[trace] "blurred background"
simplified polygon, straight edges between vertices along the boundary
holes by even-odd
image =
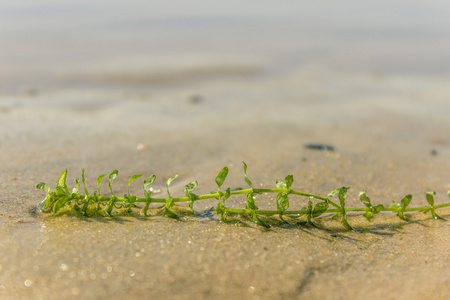
[[[15,93],[25,89],[52,87],[130,86],[141,89],[156,89],[172,83],[192,84],[199,81],[244,76],[275,76],[296,70],[331,70],[340,72],[357,71],[371,72],[375,74],[441,75],[450,73],[450,4],[446,1],[371,1],[367,2],[355,1],[336,2],[324,1],[208,1],[111,1],[91,0],[71,1],[39,0],[2,1],[0,5],[0,92]]]

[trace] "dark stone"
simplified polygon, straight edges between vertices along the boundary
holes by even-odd
[[[305,147],[304,148],[312,150],[326,151],[330,151],[331,152],[335,151],[335,148],[333,146],[324,144],[307,144],[303,146]]]

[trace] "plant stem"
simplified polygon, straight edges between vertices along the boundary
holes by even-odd
[[[237,214],[251,214],[253,210],[246,209],[242,209],[226,208],[226,212]],[[305,210],[293,210],[291,211],[287,211],[283,214],[288,215],[306,215],[311,213]],[[262,215],[275,215],[279,214],[279,211],[275,210],[256,210],[255,213]],[[368,208],[359,207],[361,208],[344,208],[345,212],[365,212],[372,210]],[[425,211],[429,209],[429,206],[422,206],[424,207],[407,208],[403,211],[406,212]],[[343,209],[329,209],[324,212],[324,214],[329,213],[341,213]],[[381,211],[396,212],[402,212],[401,208],[386,208]],[[446,203],[434,206],[435,209],[447,207],[450,207],[450,203]]]
[[[290,189],[242,189],[244,190],[230,191],[231,195],[247,194],[252,192],[261,194],[264,193],[283,193],[303,196],[308,197],[312,197],[316,199],[327,201],[335,207],[334,209],[328,209],[322,213],[341,213],[343,209],[335,203],[325,197],[301,192]],[[108,203],[113,197],[117,202],[115,203],[125,203],[126,201],[125,197],[92,196],[92,195],[87,196],[80,194],[72,195],[72,200],[83,200],[87,199],[93,202]],[[423,207],[405,208],[403,211],[399,206],[398,208],[386,207],[380,211],[391,212],[398,212],[405,211],[403,212],[425,211],[429,210],[431,206],[421,206]],[[165,203],[171,199],[169,198],[138,198],[132,203]],[[202,200],[218,198],[224,195],[224,193],[210,193],[212,194],[196,195],[196,200]],[[249,209],[243,209],[225,208],[226,212],[240,214],[249,214],[253,211]],[[345,212],[364,212],[371,211],[371,209],[366,207],[359,207],[357,208],[344,208]],[[281,213],[277,210],[256,210],[255,213],[262,215],[276,215]],[[306,215],[311,213],[309,211],[301,210],[289,210],[282,213],[287,215],[292,214]],[[186,202],[192,201],[187,197],[174,197],[176,198],[171,198],[173,203]],[[450,207],[450,202],[433,206],[436,209],[447,207]]]
[[[202,195],[193,194],[193,190],[198,185],[197,181],[189,183],[185,188],[186,197],[172,197],[169,188],[170,183],[177,178],[177,174],[166,181],[168,198],[151,198],[151,192],[146,189],[155,179],[155,174],[144,180],[143,188],[145,197],[138,197],[130,194],[130,183],[142,175],[133,175],[129,180],[127,190],[128,194],[120,198],[113,194],[112,184],[119,171],[115,170],[109,175],[109,185],[111,196],[101,196],[99,187],[105,174],[100,175],[97,179],[97,191],[92,195],[82,195],[78,193],[80,180],[76,179],[77,185],[71,194],[66,184],[67,170],[63,171],[57,182],[56,191],[52,190],[47,184],[41,182],[36,187],[45,191],[47,196],[39,205],[45,211],[51,211],[55,213],[65,205],[71,204],[72,208],[87,216],[88,207],[94,205],[99,209],[106,206],[105,212],[112,217],[114,208],[127,208],[130,213],[135,203],[145,204],[142,211],[145,216],[151,203],[158,203],[165,204],[163,215],[173,218],[179,218],[171,209],[174,204],[187,201],[192,211],[194,202],[199,200],[214,199],[218,200],[216,211],[221,216],[221,220],[225,220],[225,213],[238,214],[251,214],[251,219],[259,225],[266,227],[271,227],[268,223],[261,219],[256,215],[279,215],[281,219],[285,215],[306,215],[308,223],[312,223],[312,219],[328,213],[339,214],[341,218],[341,224],[349,230],[353,229],[347,220],[346,212],[361,212],[369,220],[375,215],[381,212],[388,212],[397,213],[398,217],[404,220],[404,212],[430,212],[434,219],[442,219],[434,210],[446,207],[450,207],[450,203],[434,205],[434,191],[428,191],[426,195],[429,206],[407,208],[412,199],[411,195],[405,196],[400,203],[393,202],[388,208],[380,204],[374,206],[364,190],[360,192],[359,197],[365,207],[351,208],[345,208],[345,199],[349,186],[336,189],[330,193],[326,197],[298,191],[290,188],[293,182],[293,175],[289,175],[285,178],[285,182],[276,180],[276,188],[254,188],[247,174],[247,166],[244,162],[245,181],[250,188],[231,191],[230,187],[224,192],[220,191],[228,173],[228,168],[224,167],[219,173],[215,180],[219,191]],[[260,210],[255,203],[257,194],[276,194],[276,210]],[[229,197],[235,195],[246,195],[246,208],[242,209],[226,207],[226,202]],[[308,198],[307,205],[300,210],[289,210],[289,194]],[[84,170],[82,170],[82,179],[85,193],[88,193],[85,184]],[[338,204],[329,199],[336,195],[340,199]]]

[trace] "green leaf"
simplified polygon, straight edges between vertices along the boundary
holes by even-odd
[[[193,181],[185,186],[185,193],[187,197],[191,200],[195,200],[195,194],[193,194],[193,190],[198,186],[198,182],[197,181]]]
[[[67,170],[68,169],[65,169],[60,176],[57,182],[57,186],[59,186],[63,188],[64,188],[65,184],[66,184]]]
[[[280,215],[281,215],[285,212],[283,210],[283,204],[282,206],[283,198],[282,200],[283,194],[281,193],[280,192],[277,196],[277,210]]]
[[[220,192],[220,190],[228,174],[228,167],[224,167],[218,174],[216,178],[215,177],[215,181],[218,187],[218,191]]]
[[[111,198],[111,199],[108,206],[107,211],[108,215],[112,216],[112,212],[117,199],[114,195]]]
[[[360,201],[368,208],[371,210],[369,211],[367,211],[363,214],[365,218],[369,221],[373,218],[373,215],[380,213],[383,209],[384,211],[384,206],[381,204],[375,205],[377,206],[372,206],[370,198],[366,196],[366,191],[361,191],[359,194]]]
[[[390,208],[396,209],[401,208],[400,204],[397,203],[393,201],[391,201],[391,203],[389,207]]]
[[[85,195],[89,195],[85,182],[85,172],[83,167],[82,172],[82,176],[81,174],[82,180],[82,181],[84,188]]]
[[[57,187],[59,187],[65,190],[66,193],[69,194],[69,190],[66,183],[67,173],[67,169],[65,169],[60,176],[57,182]]]
[[[286,183],[285,183],[282,181],[276,180],[276,185],[278,189],[287,189],[287,187]]]
[[[312,217],[315,218],[321,215],[326,211],[327,211],[329,205],[325,200],[324,202],[320,202],[316,204],[312,213]]]
[[[402,210],[396,214],[401,219],[405,221],[407,221],[407,220],[404,215],[404,212],[407,207],[410,203],[412,199],[412,195],[407,195],[401,200],[401,204],[399,206],[397,203],[393,202],[391,203],[391,207],[393,207],[395,203],[395,207],[397,208],[400,208]]]
[[[130,191],[129,189],[132,182],[136,179],[141,177],[143,175],[133,175],[129,180],[127,189],[128,193],[128,196],[130,196]]]
[[[128,208],[128,213],[131,213],[132,211],[132,207],[135,207],[134,201],[135,203],[137,199],[137,196],[133,195],[127,196],[129,195],[124,195],[124,207]]]
[[[144,205],[143,212],[144,216],[147,216],[147,212],[149,208],[151,201],[147,201],[149,202],[146,202],[145,207]]]
[[[243,162],[244,174],[244,178],[247,184],[251,189],[252,187],[252,183],[249,179],[247,173],[247,166],[245,162]]]
[[[172,197],[169,190],[169,186],[172,182],[174,180],[178,177],[178,174],[175,174],[175,176],[168,179],[166,183],[167,191],[167,192],[169,196],[169,198],[173,198]]]
[[[385,208],[382,204],[381,204],[379,204],[374,207],[372,207],[372,212],[373,214],[377,214],[386,209]]]
[[[312,197],[309,197],[307,209],[308,211],[307,218],[307,222],[310,224],[315,226],[312,222],[313,205],[314,203],[314,197],[310,196]]]
[[[47,209],[53,205],[54,203],[58,198],[57,198],[55,193],[50,193],[52,194],[47,194],[44,200],[39,203],[38,205],[40,208]]]
[[[291,189],[290,188],[292,185],[294,180],[293,179],[293,175],[289,175],[285,178],[287,189]]]
[[[350,189],[350,187],[343,187],[339,189],[339,193],[338,196],[340,201],[340,205],[342,209],[342,216],[341,223],[346,229],[353,230],[352,226],[348,223],[345,209],[345,200],[348,189]]]
[[[366,211],[363,215],[368,221],[372,221],[371,220],[373,216],[372,211]]]
[[[88,216],[87,211],[88,205],[89,207],[89,202],[90,202],[88,198],[85,198],[85,201],[82,208],[81,209],[82,214],[86,216]]]
[[[270,228],[270,225],[266,222],[259,218],[255,212],[253,210],[252,215],[252,219],[257,225],[262,226],[266,228]]]
[[[345,206],[345,200],[348,189],[350,189],[350,187],[343,187],[339,189],[339,194],[338,196],[340,201],[340,205],[343,209]]]
[[[170,210],[169,208],[165,207],[163,212],[163,216],[164,216],[175,219],[179,219],[179,216]]]
[[[352,226],[348,223],[346,215],[343,215],[341,222],[341,223],[346,229],[350,230],[354,230]]]
[[[445,219],[441,217],[435,212],[434,205],[434,195],[436,195],[436,192],[434,191],[427,191],[426,196],[427,200],[430,205],[432,217],[437,220],[437,219],[444,220],[446,220]]]
[[[148,191],[147,189],[148,185],[152,184],[155,181],[156,177],[155,175],[151,175],[151,176],[145,179],[144,182],[143,186],[145,197],[147,200],[150,199],[151,195],[151,191]]]
[[[101,202],[98,202],[97,205],[97,211],[100,212],[104,212],[104,211],[101,207]],[[96,192],[94,192],[94,202],[96,201],[95,199],[97,199]]]
[[[100,192],[99,188],[101,183],[103,179],[106,175],[107,174],[104,174],[100,175],[97,179],[97,193],[99,197],[101,195]]]
[[[146,190],[148,185],[152,184],[155,180],[156,179],[156,175],[151,175],[151,176],[145,179],[144,182],[144,190]]]
[[[127,196],[129,195],[124,195],[124,202],[130,205],[134,204],[135,201],[136,203],[137,197],[138,196],[133,195]]]
[[[434,191],[427,191],[426,194],[426,198],[429,204],[429,205],[433,207],[434,205],[434,195],[436,195],[436,192]]]
[[[111,195],[116,195],[113,193],[112,184],[115,178],[116,178],[118,174],[118,170],[114,170],[114,171],[110,173],[109,178],[109,185],[111,193]]]
[[[226,211],[226,207],[225,204],[227,200],[231,195],[231,189],[229,188],[228,187],[224,195],[223,196],[219,198],[219,202],[217,208],[216,207],[217,212],[221,217],[221,221],[224,222],[226,222],[225,215]]]
[[[68,197],[64,197],[60,199],[54,204],[53,208],[53,212],[55,213],[66,204],[72,200]]]
[[[332,197],[338,193],[340,192],[341,188],[338,188],[334,190],[327,195],[327,198],[331,198]]]
[[[76,187],[74,188],[72,193],[78,193],[79,188],[80,184],[80,181],[76,176],[75,180],[76,184]]]
[[[50,186],[43,182],[41,182],[36,185],[37,190],[38,189],[41,189],[48,195],[55,192],[53,190]]]
[[[277,196],[277,210],[278,210],[280,215],[284,214],[285,212],[289,207],[289,199],[287,194],[285,193],[279,193]]]
[[[197,187],[198,183],[199,182],[195,181],[190,183],[185,186],[185,193],[188,198],[189,198],[190,202],[189,201],[189,206],[192,211],[194,211],[193,206],[194,203],[197,198],[195,194],[194,195],[193,190]]]
[[[254,210],[258,210],[258,208],[255,204],[255,200],[253,196],[253,193],[251,192],[247,194],[246,210],[247,209]]]
[[[433,218],[437,220],[439,219],[440,220],[444,220],[445,222],[445,219],[441,217],[436,213],[434,209],[432,209],[431,212]]]
[[[225,222],[225,215],[224,217],[226,210],[226,209],[224,205],[220,202],[218,202],[218,204],[216,208],[216,212],[221,216],[221,221]]]
[[[174,204],[173,199],[174,198],[170,198],[166,200],[165,203],[165,207],[168,209],[172,208]]]
[[[366,191],[361,191],[359,194],[360,201],[368,208],[372,208],[371,202],[370,198],[366,196]]]
[[[231,189],[229,188],[228,187],[224,195],[223,196],[222,200],[224,205],[225,205],[225,203],[227,200],[231,195]]]
[[[412,195],[408,195],[404,197],[401,201],[401,205],[402,211],[404,211],[410,203],[412,199]]]
[[[64,189],[59,186],[56,186],[56,195],[59,196],[65,195],[67,194]]]
[[[278,210],[281,214],[283,213],[282,208],[281,201],[282,203],[282,197],[283,193],[279,193],[277,196],[277,203],[276,201],[277,208],[277,212]]]

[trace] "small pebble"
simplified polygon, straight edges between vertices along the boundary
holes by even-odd
[[[324,144],[307,144],[303,146],[307,149],[314,150],[327,151],[334,152],[335,150],[335,148],[333,146]]]

